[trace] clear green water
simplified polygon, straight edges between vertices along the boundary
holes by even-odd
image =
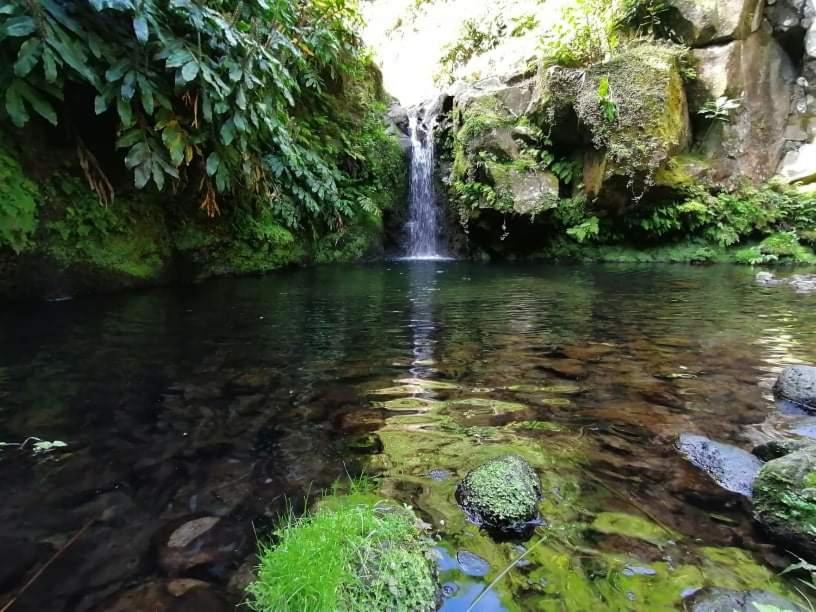
[[[18,441],[30,435],[68,442],[68,449],[40,459],[8,449],[0,453],[0,545],[14,537],[40,543],[39,564],[94,516],[98,519],[17,604],[17,610],[89,610],[116,591],[161,577],[154,546],[167,526],[202,514],[221,516],[235,525],[234,555],[226,563],[194,572],[222,589],[252,548],[252,529],[267,530],[289,499],[296,504],[349,472],[379,475],[382,493],[414,506],[437,538],[440,573],[448,594],[443,610],[463,610],[507,564],[544,538],[479,604],[476,610],[671,610],[680,605],[682,593],[698,587],[764,588],[790,594],[769,563],[778,562],[778,554],[751,522],[748,503],[718,487],[684,459],[673,446],[679,433],[697,433],[747,449],[767,436],[794,430],[816,434],[816,419],[774,406],[768,390],[783,363],[816,360],[816,296],[798,295],[787,287],[757,287],[750,269],[733,267],[633,266],[578,267],[482,265],[447,262],[408,262],[299,271],[266,278],[216,282],[185,290],[151,292],[5,310],[0,327],[0,440]],[[467,522],[452,497],[458,480],[481,461],[511,450],[536,466],[543,484],[542,524],[529,541],[496,543]],[[21,580],[0,587],[12,592]]]

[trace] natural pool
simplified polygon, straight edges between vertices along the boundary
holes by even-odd
[[[725,491],[687,461],[674,446],[680,433],[700,434],[747,449],[781,431],[816,435],[816,418],[775,406],[769,390],[783,363],[816,362],[816,296],[755,284],[752,269],[723,266],[521,266],[426,261],[303,270],[264,278],[213,282],[196,287],[5,309],[0,327],[0,441],[15,442],[32,436],[68,444],[42,456],[6,447],[1,451],[0,605],[50,559],[54,559],[11,610],[138,610],[148,590],[170,575],[213,583],[206,604],[175,601],[173,610],[205,611],[234,600],[252,560],[256,532],[269,532],[279,512],[349,474],[375,474],[381,493],[411,505],[435,533],[445,610],[465,610],[485,586],[528,547],[547,536],[481,600],[475,610],[671,610],[680,605],[682,594],[704,586],[765,589],[796,597],[777,576],[781,556],[751,521],[750,507],[741,496]],[[467,522],[454,499],[455,486],[470,468],[507,451],[522,455],[537,469],[543,486],[542,523],[528,542],[495,542]],[[169,555],[165,542],[177,527],[197,519],[210,529],[184,559]]]

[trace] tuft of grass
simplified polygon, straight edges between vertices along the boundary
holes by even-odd
[[[385,611],[421,611],[434,609],[437,589],[434,573],[427,555],[428,549],[415,524],[417,519],[409,509],[397,507],[373,496],[369,481],[353,482],[348,496],[333,494],[322,499],[313,513],[298,517],[290,512],[275,533],[275,543],[261,544],[257,579],[247,589],[250,608],[258,612]]]

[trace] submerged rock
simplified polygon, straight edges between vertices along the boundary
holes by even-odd
[[[775,396],[785,399],[810,408],[816,409],[816,367],[804,365],[787,366],[779,377],[773,389]]]
[[[186,521],[173,529],[159,547],[159,562],[164,571],[171,576],[179,576],[195,568],[202,568],[220,575],[225,568],[246,553],[249,546],[249,540],[242,526],[219,517],[208,516]]]
[[[754,518],[773,536],[780,539],[785,545],[799,552],[810,560],[816,560],[816,445],[813,445],[769,462],[762,467],[753,486]]]
[[[490,564],[484,559],[475,554],[468,551],[458,551],[456,557],[459,567],[463,573],[469,576],[479,577],[486,576],[490,570]]]
[[[729,491],[750,497],[754,480],[762,464],[758,458],[748,452],[733,446],[711,440],[703,436],[690,434],[681,434],[678,443],[678,449],[692,464],[704,471],[719,485]]]
[[[541,495],[541,485],[535,470],[523,459],[516,455],[507,455],[489,461],[469,472],[456,489],[456,498],[472,522],[487,529],[502,532],[513,532],[524,531],[537,516],[537,505]]]
[[[771,610],[778,612],[798,612],[802,610],[799,606],[773,593],[758,590],[744,591],[738,591],[716,588],[708,588],[696,592],[685,603],[684,609],[694,612],[761,612]]]
[[[782,457],[802,449],[813,444],[813,441],[784,439],[782,440],[773,440],[759,445],[752,450],[753,454],[763,461],[771,461]]]

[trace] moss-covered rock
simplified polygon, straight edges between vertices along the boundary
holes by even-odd
[[[537,505],[541,495],[541,485],[535,470],[523,459],[516,455],[507,455],[489,461],[469,472],[457,488],[456,497],[471,521],[491,531],[503,532],[515,532],[524,531],[527,526],[537,515]]]
[[[766,463],[759,472],[753,487],[754,517],[771,535],[778,538],[783,544],[807,557],[811,561],[816,560],[816,446],[812,446]]]
[[[627,176],[645,175],[649,178],[675,154],[686,149],[690,141],[690,126],[687,101],[681,71],[682,49],[669,45],[645,44],[631,47],[608,62],[590,67],[576,95],[574,107],[579,119],[588,126],[597,147],[605,149],[620,171]],[[603,110],[605,102],[615,109],[613,118]],[[603,83],[608,83],[608,93],[603,94]]]
[[[759,590],[743,591],[715,588],[707,588],[699,591],[685,602],[684,609],[694,612],[798,612],[803,609],[796,604],[774,593]]]
[[[499,195],[512,203],[512,211],[521,215],[534,215],[557,206],[559,190],[559,182],[557,177],[551,172],[545,169],[527,168],[520,164],[491,162],[487,164],[487,171]]]

